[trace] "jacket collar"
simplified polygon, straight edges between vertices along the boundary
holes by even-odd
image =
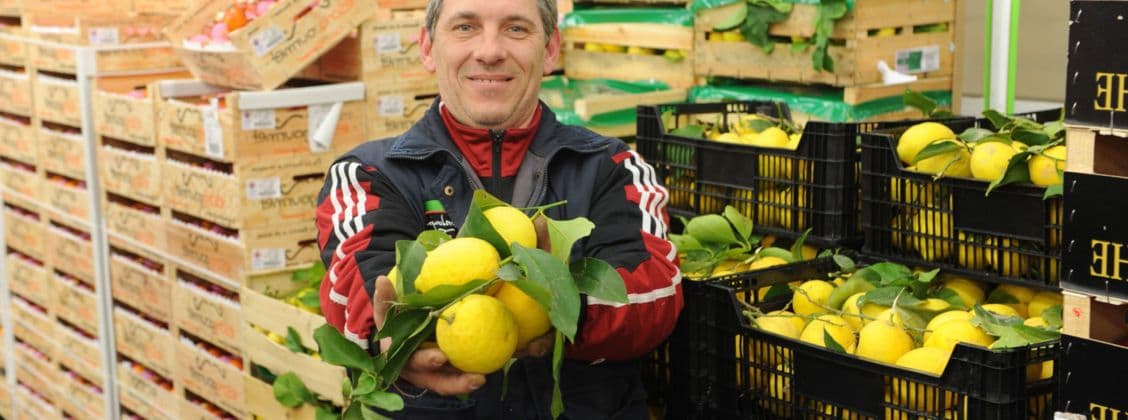
[[[441,98],[436,98],[421,120],[415,123],[408,131],[396,138],[387,156],[391,158],[423,159],[439,152],[446,152],[458,156],[460,152],[451,137],[442,120],[439,107]],[[580,152],[591,152],[605,148],[604,142],[597,141],[602,137],[587,130],[563,130],[567,128],[558,122],[556,116],[545,103],[540,102],[541,113],[538,131],[534,137],[529,149],[530,152],[539,156],[546,157],[565,149]],[[569,132],[564,136],[562,131]]]

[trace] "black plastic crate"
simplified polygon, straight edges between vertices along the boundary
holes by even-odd
[[[691,317],[686,314],[693,310],[686,301],[682,314],[669,338],[656,349],[643,358],[641,370],[642,380],[648,394],[648,406],[660,407],[666,419],[683,419],[692,418],[693,407],[701,406],[700,398],[689,393],[688,384],[700,376],[700,372],[691,369],[690,363],[693,338],[687,320]],[[683,281],[682,286],[685,294],[696,288],[704,287],[701,282]]]
[[[1027,366],[1057,359],[1059,342],[1044,343],[1021,349],[994,351],[962,344],[957,345],[943,374],[939,377],[895,367],[822,348],[755,329],[741,313],[741,302],[755,305],[765,312],[783,308],[787,300],[759,302],[756,290],[801,279],[823,278],[838,267],[829,257],[816,260],[725,277],[687,294],[702,310],[692,314],[689,320],[701,350],[692,353],[694,368],[706,371],[702,380],[690,383],[690,393],[705,396],[701,418],[720,419],[814,418],[833,419],[1047,419],[1052,417],[1057,381],[1053,379],[1026,382]],[[897,395],[900,389],[921,397],[915,409]]]
[[[999,282],[1009,282],[1041,288],[1057,288],[1061,267],[1063,205],[1061,197],[1043,201],[1045,188],[1024,184],[1014,184],[995,189],[986,197],[987,182],[969,179],[946,177],[934,181],[931,175],[907,170],[896,154],[897,139],[908,127],[901,127],[862,134],[862,207],[865,253],[909,265],[925,265],[971,277]],[[974,123],[969,121],[950,121],[946,124],[957,133],[974,125],[990,126],[985,119]],[[1059,118],[1060,109],[1023,115],[1042,122]]]
[[[1112,384],[1120,378],[1128,377],[1128,365],[1123,362],[1128,359],[1128,348],[1107,343],[1063,334],[1061,362],[1057,364],[1055,375],[1061,378],[1059,411],[1085,414],[1094,419],[1121,419],[1128,411],[1128,394],[1121,385]]]
[[[757,113],[788,118],[790,114],[786,104],[756,101],[740,101],[717,103],[688,103],[638,106],[637,150],[656,170],[658,178],[670,191],[667,209],[674,215],[688,216],[721,212],[726,205],[731,205],[754,221],[756,232],[794,239],[810,228],[808,243],[818,246],[859,245],[862,238],[858,185],[859,155],[856,136],[865,131],[910,125],[921,121],[848,123],[807,122],[797,150],[767,148],[671,135],[668,131],[688,122],[686,116],[706,115],[726,126],[740,114]],[[671,114],[670,127],[663,119],[663,113]]]

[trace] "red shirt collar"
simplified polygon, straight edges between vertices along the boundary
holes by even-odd
[[[440,104],[440,113],[444,123],[455,144],[471,165],[478,176],[485,178],[492,177],[493,171],[492,139],[489,130],[467,126],[457,121],[444,105]],[[541,115],[541,107],[539,103],[529,126],[524,128],[513,128],[504,130],[501,158],[501,177],[509,177],[516,176],[524,156],[538,129]]]

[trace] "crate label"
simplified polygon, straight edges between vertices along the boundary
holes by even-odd
[[[275,113],[274,109],[265,109],[263,110],[256,110],[242,111],[242,128],[245,130],[261,130],[274,129],[276,128],[275,119]]]
[[[115,27],[102,27],[100,28],[91,28],[89,31],[89,41],[91,45],[116,45],[120,44],[119,30]]]
[[[256,55],[261,57],[267,53],[280,43],[285,40],[285,35],[280,27],[276,25],[265,28],[262,32],[255,35],[250,38],[250,42]]]
[[[399,33],[385,33],[377,36],[376,41],[376,51],[377,55],[381,55],[391,53],[398,53],[402,50],[401,43],[401,38]]]
[[[201,111],[201,115],[205,138],[205,151],[208,156],[219,159],[223,158],[224,152],[223,137],[222,128],[219,120],[218,103],[214,98],[209,107],[204,107]]]
[[[900,50],[896,52],[896,71],[904,73],[921,73],[939,70],[940,66],[940,47],[937,45],[923,47],[910,49]]]
[[[382,117],[399,117],[403,116],[405,107],[404,102],[404,97],[399,95],[391,95],[389,96],[380,96],[377,100],[378,114]]]
[[[252,270],[256,271],[265,270],[281,269],[286,267],[286,249],[282,248],[261,248],[252,250],[251,256]]]
[[[330,104],[318,104],[310,105],[307,110],[308,118],[307,134],[310,150],[313,152],[323,152],[328,150],[332,147],[333,135],[335,131],[343,104],[338,102]],[[324,126],[328,124],[332,126]]]
[[[282,198],[281,187],[281,181],[279,177],[247,180],[247,198],[253,200]]]

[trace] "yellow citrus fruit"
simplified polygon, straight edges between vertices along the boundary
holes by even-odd
[[[1009,316],[1022,317],[1019,311],[1015,308],[1009,304],[986,304],[982,305],[982,308],[987,311],[998,315]],[[974,315],[974,309],[968,311]]]
[[[944,287],[953,291],[961,298],[966,306],[970,308],[977,304],[982,303],[985,298],[985,294],[981,286],[977,283],[971,280],[961,277],[952,276],[945,278],[942,282]]]
[[[1018,285],[1010,284],[1001,284],[994,290],[1001,292],[1003,292],[1015,298],[1021,303],[1027,303],[1031,301],[1038,292],[1034,289]]]
[[[918,203],[923,205],[927,205],[931,204],[936,193],[936,185],[919,183],[911,180],[894,177],[890,179],[891,187],[891,200],[906,203]],[[909,170],[915,170],[914,166]]]
[[[740,144],[744,142],[741,136],[733,132],[728,132],[719,135],[714,139],[719,142]]]
[[[1010,160],[1018,151],[1008,143],[998,142],[987,142],[975,146],[971,155],[970,169],[973,177],[980,180],[993,181],[1002,177],[1005,173]]]
[[[959,266],[976,270],[982,270],[987,264],[987,257],[991,251],[985,246],[976,244],[975,237],[960,231],[958,235],[959,242],[958,247],[958,258]]]
[[[797,291],[795,292],[792,304],[793,308],[797,314],[806,316],[826,312],[828,311],[824,307],[830,294],[834,290],[834,286],[828,282],[820,280],[810,280],[801,284]]]
[[[766,370],[756,367],[751,370],[753,386],[762,397],[757,398],[761,406],[778,417],[788,417],[791,412],[790,378],[791,374],[790,366],[786,363],[781,363],[771,370]]]
[[[862,292],[849,296],[844,303],[842,309],[843,312],[842,317],[855,331],[859,331],[867,323],[885,310],[887,307],[871,303],[867,303],[860,308],[858,307],[857,302],[865,293]]]
[[[917,234],[909,239],[911,243],[925,261],[935,261],[945,259],[951,255],[953,248],[951,230],[952,226],[950,214],[934,210],[923,210],[915,215],[911,220],[911,229]]]
[[[953,139],[957,137],[954,132],[946,126],[933,122],[926,122],[912,126],[902,134],[897,143],[897,154],[901,161],[906,164],[912,164],[913,158],[923,149],[928,145],[935,141],[943,139]]]
[[[551,327],[551,323],[547,314],[539,303],[525,293],[519,288],[508,282],[504,282],[497,292],[494,297],[499,300],[512,315],[518,328],[518,337],[517,348],[524,349],[534,339],[548,332]]]
[[[952,404],[955,396],[945,391],[944,398],[938,398],[938,393],[943,391],[899,378],[894,378],[892,386],[898,395],[896,406],[908,408],[915,411],[931,412],[938,408],[946,408]],[[950,357],[950,351],[927,347],[922,347],[907,352],[896,361],[896,365],[902,367],[938,376],[942,375]],[[941,400],[942,407],[936,407],[936,400]]]
[[[849,353],[853,353],[856,345],[856,338],[848,323],[839,316],[830,314],[823,314],[808,324],[801,334],[800,339],[805,342],[825,347],[824,332],[829,333],[833,340]]]
[[[622,53],[626,52],[626,46],[609,44],[604,44],[602,49],[606,52],[613,53]]]
[[[465,372],[487,374],[500,370],[512,356],[517,348],[518,336],[518,327],[513,317],[502,302],[490,296],[474,294],[463,298],[442,312],[436,326],[435,334],[438,346],[446,355],[451,365]]]
[[[798,338],[798,335],[802,332],[805,327],[807,322],[804,318],[789,311],[781,310],[775,310],[766,314],[775,317],[781,317],[786,319],[793,324],[797,335],[793,338]]]
[[[786,132],[778,127],[772,126],[760,132],[755,145],[763,147],[776,148],[786,148],[787,144],[789,143],[790,139]]]
[[[1027,163],[1031,181],[1034,185],[1047,186],[1061,184],[1062,180],[1057,171],[1065,169],[1066,146],[1058,145],[1045,150],[1042,155],[1035,155],[1031,157]]]
[[[786,149],[791,150],[797,150],[802,137],[801,133],[795,133],[790,135],[789,136],[789,140],[785,147]]]
[[[397,291],[396,284],[398,276],[398,271],[397,267],[393,266],[386,276],[392,286],[393,291]]]
[[[714,277],[729,275],[746,271],[748,270],[749,264],[744,263],[742,260],[723,260],[714,267],[712,275]]]
[[[925,329],[927,330],[923,334],[923,338],[926,342],[930,336],[932,331],[936,329],[940,325],[946,322],[958,319],[965,320],[970,320],[974,317],[970,312],[959,310],[951,310],[937,315],[930,320]]]
[[[500,257],[496,249],[489,243],[480,239],[467,237],[454,239],[443,243],[428,253],[415,282],[415,287],[419,292],[424,293],[433,288],[440,285],[452,285],[456,286],[480,279],[489,280],[494,278],[496,272],[499,268]]]
[[[993,238],[987,240],[987,245],[994,246],[997,242],[999,249],[989,251],[986,256],[986,263],[1000,272],[1003,276],[1010,277],[1018,277],[1028,273],[1030,266],[1030,257],[1013,249],[1018,246],[1018,242],[1007,238],[1002,238],[998,241]]]
[[[721,40],[726,41],[733,42],[744,41],[745,37],[737,29],[732,31],[721,32]]]
[[[903,326],[903,322],[901,316],[895,311],[891,308],[885,308],[875,316],[873,320],[869,323],[882,321],[887,322],[899,327]]]
[[[859,333],[858,343],[855,354],[860,357],[876,360],[888,364],[893,364],[903,355],[913,349],[913,341],[910,335],[901,328],[885,321],[875,321],[865,325]]]
[[[986,347],[992,344],[996,340],[980,328],[972,324],[970,320],[966,320],[954,319],[937,326],[923,346],[937,348],[949,352],[953,350],[958,342],[962,342],[976,345]]]
[[[807,224],[805,224],[807,212],[793,210],[792,207],[797,207],[801,209],[807,208],[807,188],[800,186],[780,190],[777,203],[787,207],[782,209],[779,213],[778,226],[791,229],[792,225],[793,215],[798,213],[798,225],[794,230],[805,230]],[[796,201],[792,202],[792,196],[793,192],[798,194]]]
[[[533,222],[525,213],[513,207],[507,206],[498,206],[486,210],[483,214],[502,237],[508,245],[515,242],[527,248],[535,248],[537,245],[537,237]]]
[[[1045,328],[1049,328],[1048,324],[1040,315],[1035,317],[1031,317],[1027,319],[1023,322],[1024,325],[1032,327]]]
[[[1028,311],[1030,316],[1035,317],[1041,317],[1044,310],[1053,306],[1062,304],[1063,300],[1063,296],[1060,292],[1044,291],[1038,291],[1031,299],[1028,304]]]
[[[949,142],[960,144],[960,148],[923,159],[916,163],[917,171],[930,174],[942,174],[948,177],[971,177],[971,155],[965,147],[962,147],[963,143],[956,140],[949,140]]]
[[[757,259],[751,262],[748,266],[749,270],[756,270],[774,266],[787,264],[787,261],[781,258],[772,256],[765,256]]]

